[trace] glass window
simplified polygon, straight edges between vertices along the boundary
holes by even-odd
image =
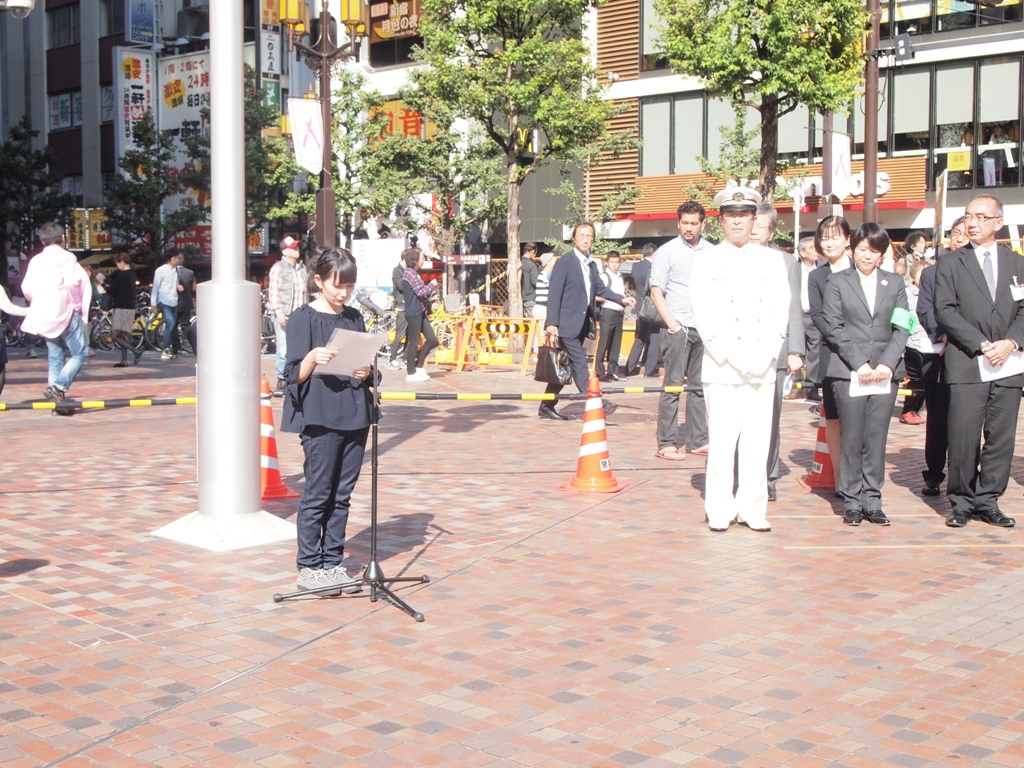
[[[777,145],[778,161],[787,161],[806,160],[808,156],[810,114],[807,106],[799,105],[795,110],[781,117],[778,122],[777,130],[778,134]]]
[[[48,40],[48,49],[56,48],[76,44],[80,42],[79,13],[79,4],[71,4],[47,12]]]
[[[103,35],[106,36],[117,34],[123,34],[124,30],[124,21],[125,3],[121,0],[104,0],[103,6],[103,20],[104,26]]]
[[[893,156],[923,155],[927,153],[929,138],[930,76],[928,70],[897,74],[892,80],[893,126]],[[884,122],[880,113],[880,124]]]
[[[932,0],[894,0],[892,10],[893,28],[893,34],[907,33],[912,35],[932,32]]]
[[[982,25],[1002,23],[1012,21],[1020,21],[1022,17],[1022,9],[1021,0],[1005,0],[997,7],[977,7],[976,12]]]
[[[973,147],[975,142],[974,129],[974,66],[961,66],[952,68],[936,69],[936,99],[935,110],[936,144],[933,173],[935,179],[944,170],[949,170],[949,189],[972,187]]]
[[[389,40],[378,42],[370,42],[369,47],[370,66],[375,67],[383,67],[409,64],[413,63],[412,52],[415,47],[423,47],[423,36],[409,36],[407,37],[397,37]]]
[[[888,150],[888,89],[884,87],[884,79],[880,83],[878,103],[877,121],[878,155],[886,156]],[[865,106],[863,94],[856,94],[851,120],[853,124],[854,145],[853,152],[854,156],[862,157],[864,153]],[[925,124],[927,120],[927,107],[924,111]],[[924,130],[927,134],[927,124]]]
[[[719,165],[723,140],[721,128],[731,128],[735,121],[735,112],[731,102],[720,99],[709,99],[707,105],[707,139],[706,156],[713,165]],[[752,108],[747,108],[746,131],[759,130],[760,122],[760,115],[758,111]],[[759,134],[754,141],[759,143]]]
[[[660,34],[657,28],[659,19],[654,8],[654,0],[642,0],[641,7],[641,65],[643,70],[648,70],[668,68],[668,58],[661,57],[658,52],[658,45],[660,41]]]
[[[643,143],[641,170],[641,176],[657,176],[670,174],[671,138],[671,101],[644,102],[641,107],[641,136]]]
[[[1020,124],[1019,117],[1020,95],[1020,59],[1008,58],[981,63],[980,74],[979,118],[980,129],[977,165],[975,171],[976,185],[983,186],[1018,185],[1019,169]]]
[[[675,99],[673,107],[674,116],[673,135],[674,142],[673,153],[673,173],[680,174],[699,173],[702,169],[698,158],[703,156],[703,115],[704,99],[702,94],[694,96]]]

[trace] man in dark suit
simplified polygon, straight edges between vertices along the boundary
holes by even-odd
[[[992,196],[982,194],[969,203],[964,217],[970,244],[943,256],[937,267],[935,291],[935,319],[946,329],[947,341],[944,357],[944,372],[951,391],[948,421],[949,451],[949,477],[946,491],[953,510],[945,523],[950,527],[963,527],[971,518],[1001,527],[1014,527],[1015,521],[999,512],[998,499],[1006,490],[1013,456],[1024,375],[1018,374],[986,381],[982,379],[983,358],[990,367],[999,368],[1024,345],[1024,288],[1024,259],[996,242],[996,234],[1003,226],[1002,202]],[[984,433],[984,446],[979,448]]]
[[[798,372],[803,366],[804,344],[803,321],[801,302],[801,283],[800,266],[795,256],[787,252],[777,251],[784,261],[790,285],[791,295],[788,330],[778,357],[771,434],[767,465],[768,477],[768,502],[777,501],[777,483],[780,472],[779,462],[780,450],[780,424],[785,383],[788,374]],[[762,202],[758,204],[751,241],[775,249],[772,242],[778,227],[778,214],[770,203]]]
[[[927,410],[925,449],[926,468],[923,472],[924,483],[922,494],[928,496],[940,495],[940,486],[945,477],[948,426],[949,388],[942,374],[942,355],[938,354],[921,355],[920,385],[924,390],[924,400]],[[917,305],[917,316],[932,345],[942,345],[946,339],[946,333],[935,317],[935,283],[937,267],[932,264],[921,271]],[[912,350],[908,349],[908,362],[912,356]]]
[[[594,226],[587,221],[575,226],[572,235],[574,249],[557,261],[551,275],[546,322],[547,346],[558,346],[566,350],[570,358],[573,379],[580,392],[586,392],[589,374],[587,359],[582,345],[593,331],[597,312],[596,297],[601,296],[623,306],[635,306],[635,299],[617,294],[608,289],[600,278],[596,264],[589,255],[595,236]],[[542,401],[538,413],[542,419],[569,420],[555,410],[557,398],[552,402]],[[563,387],[558,384],[549,384],[545,391],[557,395]]]
[[[636,375],[639,371],[640,360],[646,350],[644,369],[644,375],[648,377],[658,377],[660,330],[659,326],[644,321],[637,317],[635,338],[627,359],[626,372],[628,376]],[[643,258],[633,265],[631,274],[638,302],[647,294],[650,286],[651,259],[658,248],[650,243],[643,246]]]

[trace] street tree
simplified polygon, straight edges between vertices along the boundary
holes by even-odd
[[[71,197],[59,191],[62,176],[55,168],[56,157],[48,144],[39,149],[33,149],[32,142],[40,133],[32,127],[28,114],[11,127],[7,141],[0,143],[0,257],[8,246],[15,252],[31,253],[37,227],[43,223],[55,220],[63,222],[71,205]],[[0,271],[0,284],[7,285],[7,265],[4,259]]]
[[[108,229],[115,238],[132,246],[133,250],[151,263],[159,262],[168,246],[174,242],[174,236],[207,221],[208,211],[204,206],[193,205],[166,212],[161,218],[161,208],[166,198],[181,194],[187,187],[176,165],[177,154],[174,137],[170,133],[157,130],[152,112],[147,112],[132,128],[133,146],[125,151],[119,162],[121,172],[114,175],[105,210]]]
[[[818,111],[843,111],[849,108],[855,90],[860,83],[864,66],[863,37],[867,18],[863,0],[732,0],[726,4],[717,0],[655,0],[661,35],[660,49],[676,72],[703,79],[709,92],[720,94],[735,103],[745,104],[760,112],[761,136],[759,191],[768,202],[774,199],[777,170],[778,119],[803,104]]]
[[[473,227],[505,213],[506,205],[502,156],[477,123],[460,119],[451,104],[434,99],[419,83],[424,70],[414,70],[410,76],[410,86],[398,92],[403,108],[396,121],[373,146],[373,185],[370,208],[395,220],[399,228],[414,231],[422,227],[434,238],[440,256],[448,263],[456,245]]]
[[[617,109],[606,97],[583,35],[583,20],[599,0],[423,0],[420,30],[425,42],[417,58],[428,66],[420,79],[425,90],[458,114],[476,121],[503,156],[506,196],[508,275],[510,313],[521,316],[520,189],[529,175],[550,161],[566,161],[573,150],[609,140],[608,122]]]
[[[246,206],[249,232],[257,232],[265,223],[292,216],[291,210],[285,203],[299,169],[287,141],[282,138],[264,135],[265,129],[280,126],[280,109],[276,105],[266,103],[256,89],[254,71],[246,66],[245,79],[244,125]],[[209,194],[211,190],[210,135],[209,130],[188,136],[184,141],[191,163],[181,174],[182,183]],[[209,108],[204,108],[203,114],[207,125],[211,126]]]

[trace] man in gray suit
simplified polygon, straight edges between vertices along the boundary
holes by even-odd
[[[947,495],[953,509],[945,524],[958,529],[974,518],[999,527],[1014,527],[1015,521],[1001,513],[997,504],[1007,487],[1013,454],[1024,374],[1002,373],[1004,364],[1024,346],[1024,267],[1024,259],[996,241],[996,234],[1003,226],[1003,206],[997,198],[982,194],[968,204],[964,218],[969,244],[944,256],[937,264],[935,282],[935,319],[947,332],[947,345],[944,352],[944,374],[951,391],[948,418],[949,468]]]
[[[780,251],[787,271],[791,293],[788,332],[778,357],[772,423],[771,440],[768,457],[768,499],[771,503],[777,500],[776,486],[779,475],[780,433],[780,422],[784,389],[788,373],[795,373],[803,367],[803,356],[805,352],[803,317],[801,302],[801,279],[799,262],[791,253]],[[770,203],[762,202],[758,205],[751,241],[759,245],[775,248],[773,241],[778,225],[778,214]]]

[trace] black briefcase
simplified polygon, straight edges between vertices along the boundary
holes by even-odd
[[[567,385],[572,381],[571,365],[568,354],[564,349],[545,346],[540,346],[538,350],[534,379],[541,383]]]

